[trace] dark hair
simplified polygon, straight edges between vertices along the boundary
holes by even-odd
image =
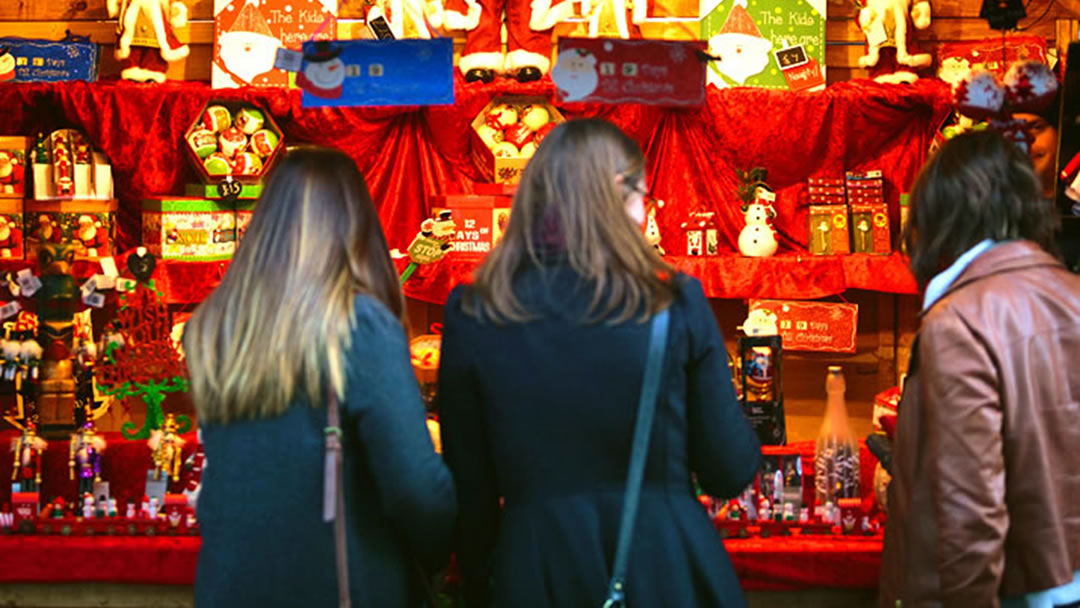
[[[1050,202],[1041,195],[1042,187],[1028,156],[999,132],[981,131],[962,134],[946,142],[922,169],[912,190],[910,215],[903,231],[902,240],[910,257],[910,266],[920,288],[969,249],[984,239],[999,241],[1020,239],[1033,241],[1049,252],[1056,253],[1055,236],[1060,222]]]

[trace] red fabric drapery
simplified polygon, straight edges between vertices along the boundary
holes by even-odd
[[[0,133],[31,135],[61,127],[81,128],[112,161],[120,205],[117,237],[121,251],[140,244],[140,201],[143,197],[178,193],[197,177],[180,149],[183,133],[210,99],[244,99],[263,105],[283,128],[287,143],[312,143],[340,147],[354,158],[365,175],[381,215],[390,246],[405,249],[439,194],[469,192],[482,179],[469,154],[469,121],[497,94],[554,96],[550,80],[525,85],[503,80],[489,85],[458,83],[455,105],[436,107],[302,109],[298,91],[258,89],[213,90],[204,83],[184,82],[150,85],[120,82],[0,85]],[[669,254],[681,251],[681,225],[689,211],[704,208],[718,212],[721,246],[732,253],[743,223],[735,193],[735,168],[765,167],[778,196],[776,226],[781,236],[781,253],[806,251],[806,178],[815,175],[841,176],[845,170],[882,169],[894,227],[898,225],[898,194],[909,186],[922,163],[934,129],[950,103],[947,88],[938,81],[921,81],[913,86],[880,85],[869,81],[839,83],[818,94],[743,88],[708,91],[706,105],[689,110],[637,105],[610,106],[570,104],[560,108],[566,116],[601,116],[616,123],[641,144],[649,159],[648,172],[653,193],[669,202],[658,217]]]

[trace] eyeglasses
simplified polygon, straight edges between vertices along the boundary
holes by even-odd
[[[649,189],[640,185],[644,180],[639,176],[632,176],[625,174],[619,174],[623,179],[624,184],[630,185],[630,191],[641,195],[647,208],[655,204],[656,200]]]

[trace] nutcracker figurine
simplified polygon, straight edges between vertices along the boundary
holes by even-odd
[[[41,481],[41,462],[42,454],[47,447],[47,442],[37,436],[37,425],[32,419],[27,421],[21,436],[12,441],[12,449],[15,455],[13,464],[12,481],[18,484],[20,492],[37,492]]]
[[[154,480],[160,480],[162,471],[175,482],[179,480],[182,447],[185,442],[177,433],[178,427],[174,414],[167,414],[162,429],[152,431],[149,443],[151,448],[154,467]]]
[[[96,433],[92,419],[90,408],[86,408],[85,421],[71,439],[69,449],[69,463],[70,479],[78,478],[79,482],[78,490],[80,495],[93,492],[95,483],[101,481],[101,456],[106,447],[105,441]]]
[[[75,380],[73,376],[74,318],[79,305],[79,289],[71,272],[75,252],[70,244],[43,243],[38,255],[39,272],[42,286],[36,294],[40,319],[39,338],[44,351],[40,365],[40,378],[37,388],[37,405],[43,432],[69,433],[75,430]]]

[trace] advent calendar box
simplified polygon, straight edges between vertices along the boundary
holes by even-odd
[[[455,225],[455,235],[451,241],[453,255],[458,258],[475,259],[482,258],[493,249],[508,222],[511,199],[504,196],[482,195],[448,195],[436,198],[433,209],[436,214],[443,210],[449,210]]]

